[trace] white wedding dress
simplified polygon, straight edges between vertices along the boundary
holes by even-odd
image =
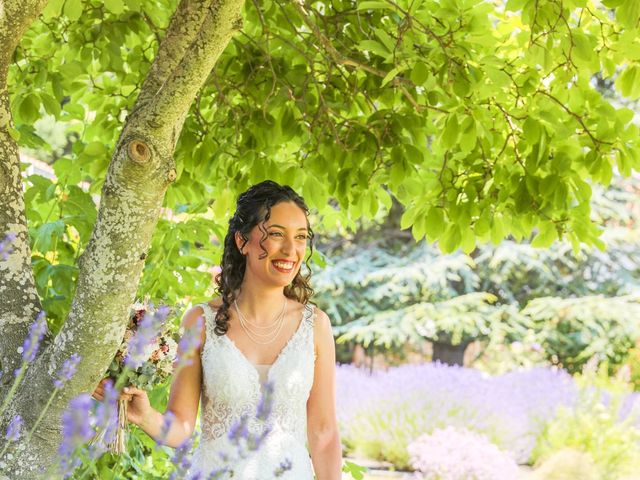
[[[282,479],[295,480],[313,480],[314,476],[311,461],[306,445],[306,406],[314,376],[314,356],[313,324],[315,317],[314,306],[305,305],[300,324],[266,373],[266,379],[273,385],[272,410],[268,419],[271,429],[259,448],[242,458],[238,456],[238,447],[229,439],[229,433],[244,415],[248,418],[248,432],[258,436],[264,431],[265,423],[258,420],[256,414],[262,391],[259,369],[246,358],[227,335],[219,336],[214,333],[215,313],[208,304],[201,304],[205,315],[206,341],[201,351],[202,371],[201,416],[201,441],[193,455],[189,478],[200,472],[199,478],[203,480],[211,473],[225,467],[233,470],[233,479],[250,480]],[[229,478],[226,474],[219,478]]]

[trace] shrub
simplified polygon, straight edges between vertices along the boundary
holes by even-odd
[[[421,472],[424,480],[514,480],[519,476],[519,470],[517,464],[508,454],[502,451],[484,436],[465,429],[448,427],[444,429],[437,429],[430,435],[422,435],[408,446],[408,450],[413,468]]]
[[[640,395],[632,395],[630,385],[621,379],[611,379],[606,376],[607,368],[605,364],[598,374],[587,371],[584,375],[575,377],[580,388],[578,400],[573,408],[560,407],[556,418],[549,422],[541,434],[532,455],[534,461],[540,462],[550,457],[556,452],[568,448],[584,452],[592,458],[600,473],[599,480],[613,480],[640,471]]]

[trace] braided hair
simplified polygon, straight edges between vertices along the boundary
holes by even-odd
[[[299,270],[290,285],[284,287],[284,295],[305,305],[313,294],[313,290],[309,284],[311,273],[309,262],[313,249],[314,234],[310,227],[308,219],[309,210],[303,198],[290,187],[280,185],[270,180],[266,180],[251,187],[238,197],[235,213],[229,221],[229,228],[224,240],[221,271],[216,277],[217,288],[216,293],[221,297],[222,303],[216,312],[214,332],[218,335],[224,335],[228,331],[230,316],[229,310],[235,299],[244,277],[246,266],[246,259],[240,250],[248,243],[251,230],[257,225],[262,233],[262,237],[259,243],[263,252],[259,258],[267,257],[267,252],[263,245],[268,236],[265,226],[270,217],[272,207],[282,202],[293,202],[307,215],[307,224],[310,246],[310,253],[305,262],[308,273],[304,276]],[[240,234],[243,242],[239,250],[235,240],[236,232]]]

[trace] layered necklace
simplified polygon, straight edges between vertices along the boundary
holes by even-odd
[[[263,326],[257,325],[249,321],[244,315],[239,308],[236,300],[234,300],[234,306],[238,314],[239,322],[247,337],[256,344],[265,345],[272,343],[279,335],[283,326],[287,303],[287,298],[285,297],[282,309],[280,313],[276,318],[274,322],[269,325]]]

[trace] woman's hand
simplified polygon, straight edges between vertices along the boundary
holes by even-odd
[[[146,391],[130,386],[124,388],[118,399],[128,401],[127,410],[127,417],[128,421],[137,425],[140,425],[143,421],[153,411]],[[102,401],[104,398],[104,384],[109,379],[102,379],[91,396],[97,400]]]

